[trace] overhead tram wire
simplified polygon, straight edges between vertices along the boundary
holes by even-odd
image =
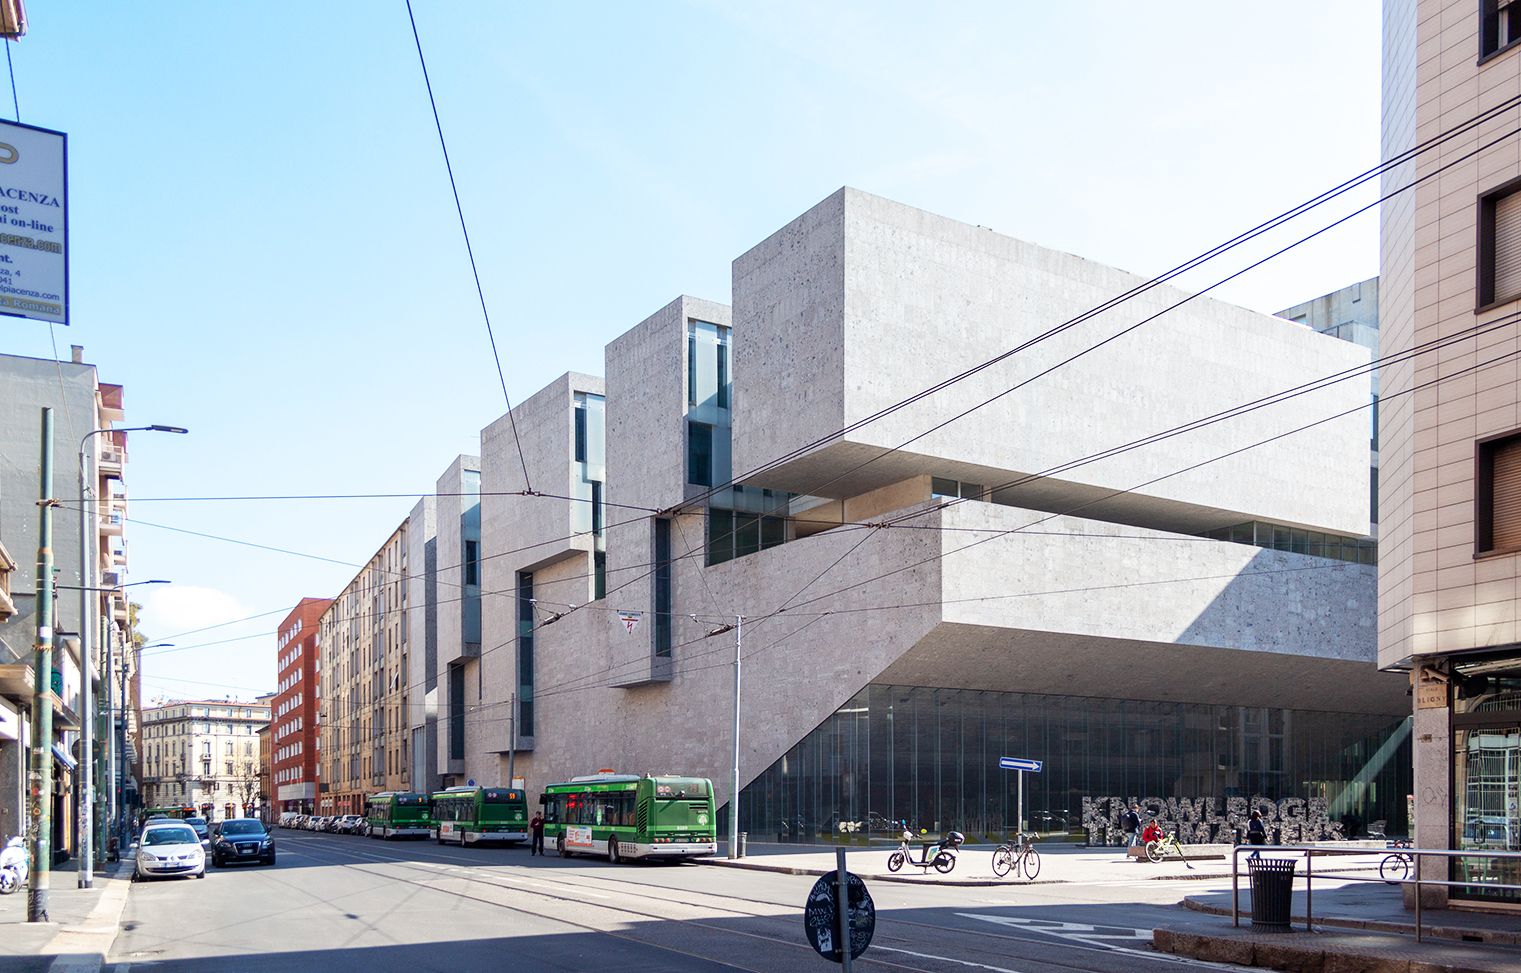
[[[982,496],[1040,479],[1210,425],[1308,393],[1322,390],[1336,383],[1368,375],[1378,369],[1413,359],[1464,341],[1473,340],[1516,323],[1521,317],[1521,312],[1513,312],[1475,325],[1446,337],[1424,342],[1411,348],[1298,385],[1189,422],[1052,467],[1040,473],[1031,474],[988,488]],[[1007,532],[996,528],[948,528],[937,525],[908,524],[908,520],[922,515],[929,511],[914,511],[891,520],[877,523],[847,522],[824,533],[838,538],[841,528],[893,527],[898,529],[957,530],[995,535]],[[1138,539],[1173,542],[1188,541],[1205,542],[1210,539],[1190,536],[1164,537],[1144,535],[1089,534],[1069,531],[1033,531],[1023,527],[1020,532],[1035,535],[1052,534],[1062,536],[1093,536],[1111,539]],[[240,619],[162,637],[175,638],[289,611],[287,606]],[[974,498],[951,498],[930,509],[944,509]],[[592,606],[557,602],[539,598],[539,602],[569,609]],[[556,584],[589,579],[594,575],[587,574],[561,579]],[[699,554],[694,546],[688,553],[671,558],[673,562]],[[482,596],[512,595],[512,590],[482,592]],[[464,599],[439,599],[438,604],[453,603]],[[353,617],[362,618],[381,613],[362,613]],[[634,571],[649,564],[640,564],[628,568]],[[408,575],[399,580],[409,580],[422,575]],[[671,615],[685,615],[690,613],[672,611]],[[204,534],[213,539],[232,540]],[[828,572],[827,568],[814,581]],[[605,611],[617,609],[592,609]]]
[[[814,485],[806,492],[812,494],[849,476],[933,433],[969,415],[1040,378],[1057,370],[1180,307],[1204,295],[1299,246],[1353,219],[1385,201],[1491,148],[1521,131],[1520,126],[1506,133],[1427,174],[1334,221],[1196,292],[1188,293],[1180,300],[1152,314],[1114,334],[1023,380],[964,411],[938,423],[926,430],[897,445],[876,454],[819,484]],[[1086,312],[1031,339],[990,361],[999,361],[1064,331],[1096,315],[1097,311]],[[1449,131],[1466,130],[1481,119],[1486,120],[1504,110],[1518,99],[1508,99],[1503,105],[1484,113]],[[1100,310],[1106,310],[1129,298],[1123,295],[1100,306]],[[1373,177],[1365,174],[1356,178],[1357,185]],[[1232,243],[1216,249],[1222,253],[1238,244]],[[1383,167],[1369,172],[1380,172],[1393,166],[1387,162]],[[982,369],[989,363],[983,363],[963,375]],[[1249,239],[1261,234],[1255,230],[1244,236]],[[1166,274],[1156,280],[1170,279]],[[1153,284],[1140,285],[1148,290]],[[1406,164],[1408,159],[1393,164]],[[1342,194],[1338,192],[1326,199]],[[700,501],[701,497],[687,503]],[[1353,183],[1342,184],[1349,187]],[[1275,226],[1287,221],[1279,221]],[[1203,260],[1193,265],[1198,266]],[[780,509],[779,505],[772,510]]]
[[[1341,186],[1322,194],[1314,199],[1291,210],[1279,217],[1275,218],[1276,222],[1271,220],[1252,231],[1239,236],[1232,241],[1228,241],[1227,244],[1223,244],[1204,255],[1180,266],[1180,267],[1170,274],[1174,276],[1183,269],[1187,269],[1200,263],[1219,252],[1221,252],[1247,239],[1250,239],[1253,234],[1259,231],[1264,227],[1270,227],[1298,215],[1302,212],[1308,209],[1340,194],[1376,175],[1391,167],[1405,163],[1420,153],[1428,150],[1432,147],[1441,143],[1458,134],[1505,110],[1514,105],[1518,99],[1512,98],[1479,115],[1472,119],[1455,127],[1447,132],[1437,135],[1418,146],[1388,161],[1360,176],[1348,181]],[[820,443],[825,442],[855,428],[859,428],[863,425],[883,415],[889,414],[896,409],[920,398],[927,394],[931,394],[960,380],[965,377],[1006,358],[1020,349],[1016,348],[969,370],[951,378],[930,389],[912,396],[896,406],[891,406],[881,412],[878,416],[868,417],[853,424],[840,432],[824,438],[819,441]],[[1094,312],[1089,313],[1089,317],[1098,310],[1102,310],[1111,307],[1128,298],[1142,292],[1152,286],[1155,286],[1171,278],[1165,274],[1154,279],[1146,284],[1140,285],[1125,294],[1119,296],[1107,302]],[[1079,318],[1058,326],[1047,333],[1048,334],[1056,333],[1079,322],[1084,317],[1079,315]],[[612,591],[607,593],[610,594],[639,580],[648,576],[648,572],[646,574],[622,585]],[[711,496],[724,486],[733,484],[735,481],[731,479],[728,483],[709,490],[705,496]],[[762,470],[783,461],[787,458],[783,457],[756,468]],[[793,451],[793,455],[799,455],[813,447],[809,446],[805,446]],[[699,497],[687,502],[688,507],[691,503],[700,501],[703,497]],[[623,523],[642,521],[646,518],[634,518],[629,521]],[[503,645],[517,641],[513,639]],[[519,443],[520,456],[521,458],[521,448]],[[415,21],[414,23],[414,35],[415,33]],[[746,474],[747,477],[754,474]],[[810,599],[810,603],[814,600],[818,599]],[[409,6],[409,16],[410,14],[410,4]],[[435,117],[436,115],[436,105],[435,107]]]
[[[810,493],[834,483],[940,429],[1059,369],[1217,288],[1222,285],[1353,219],[1384,201],[1411,189],[1521,132],[1518,127],[1377,199],[1298,239],[1197,292],[1187,294],[1180,300],[1040,371],[968,409],[937,424],[889,450],[875,455],[811,489]],[[1080,316],[1048,331],[993,360],[1001,360],[1048,337],[1068,329],[1086,317]],[[870,538],[870,533],[826,569],[826,573],[860,547]],[[751,623],[755,628],[769,616],[765,616]],[[817,577],[805,585],[800,594],[817,581]],[[984,491],[983,496],[991,496],[991,491]],[[1119,302],[1115,301],[1107,305],[1111,307]]]
[[[532,485],[522,447],[493,329],[460,198],[443,130],[410,0],[406,0],[406,7],[431,109],[440,143],[468,257],[504,399],[527,490],[532,492]]]
[[[1099,502],[1140,489],[1162,480],[1188,472],[1217,461],[1284,438],[1325,423],[1371,408],[1370,401],[1265,439],[1200,461],[1129,488],[1117,489],[1104,496],[1061,512],[1052,513],[1029,524],[997,532],[988,537],[809,599],[801,604],[806,606],[883,579],[945,558],[1004,536],[1009,536],[1059,517],[1066,516]],[[1386,399],[1410,393],[1502,363],[1521,354],[1521,352],[1510,352],[1460,371],[1384,397]],[[795,607],[781,611],[754,615],[756,622],[786,613],[804,616],[812,614],[834,614],[836,609],[819,613],[797,612]],[[1355,566],[1346,561],[1320,566],[1326,569],[1344,569]],[[774,642],[747,653],[746,659],[768,650]],[[911,516],[922,516],[940,508],[934,507],[916,512]]]
[[[794,459],[978,373],[1030,347],[1167,282],[1234,248],[1386,173],[1498,116],[1521,103],[1521,96],[1513,96],[1350,179],[1216,246],[1077,315],[1018,345],[864,417],[719,484],[683,502],[679,507],[688,507],[705,502],[722,491]]]

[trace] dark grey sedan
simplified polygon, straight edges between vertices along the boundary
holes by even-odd
[[[275,863],[276,853],[273,838],[259,820],[250,818],[226,820],[218,825],[211,846],[211,860],[213,865],[220,867],[236,862],[255,862],[271,865]]]

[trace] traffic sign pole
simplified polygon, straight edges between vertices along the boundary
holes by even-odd
[[[852,966],[851,950],[852,946],[848,895],[849,891],[848,876],[846,865],[846,853],[844,848],[838,848],[836,852],[837,873],[836,892],[837,911],[842,970],[846,973],[850,973]]]
[[[1018,773],[1017,806],[1017,832],[1022,834],[1024,830],[1023,805],[1023,784],[1025,771],[1021,770]]]

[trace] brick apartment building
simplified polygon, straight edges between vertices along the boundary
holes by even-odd
[[[303,598],[278,627],[277,658],[278,685],[271,711],[271,789],[276,810],[311,812],[316,798],[318,774],[317,720],[319,665],[319,621],[332,599]]]

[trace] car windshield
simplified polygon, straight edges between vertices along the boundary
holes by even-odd
[[[226,822],[221,825],[221,834],[226,835],[250,835],[263,834],[264,830],[260,822],[248,820],[235,820]]]
[[[141,843],[146,846],[199,843],[198,839],[193,831],[188,828],[176,827],[162,827],[151,829],[145,832]]]
[[[194,828],[203,828],[208,824],[205,818],[193,817],[191,818],[186,818],[184,822]]]

